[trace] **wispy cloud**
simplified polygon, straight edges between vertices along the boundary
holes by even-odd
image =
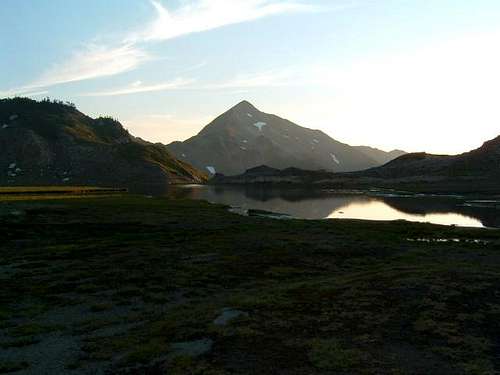
[[[151,58],[147,53],[131,44],[126,44],[115,47],[100,46],[92,44],[87,46],[82,50],[74,53],[67,61],[55,64],[34,81],[26,85],[8,90],[4,92],[0,92],[0,96],[8,96],[23,95],[27,96],[29,92],[46,88],[60,84],[79,81],[96,78],[110,76],[130,71]]]
[[[293,68],[283,68],[279,70],[271,70],[250,74],[246,74],[238,75],[229,80],[217,83],[211,83],[198,87],[201,89],[212,90],[235,89],[247,89],[263,87],[270,87],[289,86],[298,84],[297,75]]]
[[[81,96],[115,96],[157,91],[178,90],[206,91],[215,90],[238,90],[246,93],[249,89],[265,87],[275,87],[299,85],[305,82],[298,80],[298,70],[291,67],[287,67],[279,70],[271,70],[264,72],[250,74],[238,75],[225,81],[217,82],[198,83],[195,79],[177,78],[171,81],[156,84],[144,85],[142,81],[137,81],[132,83],[125,87],[116,88],[109,90],[82,94]]]
[[[115,47],[110,47],[95,45],[89,45],[82,51],[77,52],[68,60],[60,64],[56,64],[41,76],[33,85],[37,87],[46,87],[58,84],[78,81],[114,75],[132,70],[144,62],[150,59],[150,56],[142,50],[131,44],[126,44]]]
[[[183,1],[181,6],[173,10],[168,10],[159,0],[150,0],[156,12],[156,17],[137,32],[124,35],[116,45],[100,45],[93,43],[76,52],[65,61],[57,63],[41,74],[39,78],[28,84],[2,92],[0,96],[24,95],[29,92],[44,89],[55,85],[86,80],[112,76],[133,70],[153,58],[145,51],[148,43],[163,41],[194,33],[206,31],[226,26],[250,21],[274,15],[293,12],[307,12],[322,9],[316,5],[311,5],[311,1],[287,0],[201,0]],[[137,88],[127,88],[105,93],[93,93],[102,96],[122,95],[139,92],[158,91],[169,88],[167,83]],[[239,83],[245,87],[252,85],[250,81],[245,82],[243,77]]]
[[[139,93],[159,91],[173,90],[185,87],[195,82],[193,79],[178,78],[171,81],[149,85],[143,85],[142,81],[137,81],[125,87],[110,90],[106,91],[95,92],[82,94],[82,96],[96,96],[100,97],[109,96],[114,96],[127,95]]]
[[[300,12],[316,10],[320,7],[303,2],[284,0],[198,0],[187,3],[175,10],[168,10],[160,1],[152,0],[153,5],[157,13],[157,19],[143,31],[129,37],[128,40],[158,41],[171,39],[193,33],[206,31],[229,25],[246,22],[273,15],[290,12]]]

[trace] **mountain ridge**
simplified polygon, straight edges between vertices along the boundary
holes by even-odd
[[[167,184],[202,182],[206,180],[206,174],[198,171],[187,163],[174,158],[163,145],[150,143],[133,136],[117,121],[109,117],[101,117],[94,119],[77,110],[71,103],[32,100],[27,98],[0,99],[0,148],[2,152],[0,159],[0,183],[6,185],[40,184],[44,185],[93,184],[124,187],[135,184],[169,185]]]
[[[225,112],[218,116],[201,130],[198,134],[182,142],[173,142],[166,146],[175,156],[190,163],[200,169],[207,170],[213,174],[220,173],[229,175],[241,173],[250,168],[263,164],[280,169],[291,167],[314,170],[322,169],[339,172],[359,170],[377,166],[382,164],[365,153],[347,144],[337,141],[320,130],[306,128],[273,114],[263,113],[248,101],[243,100]]]
[[[463,193],[500,194],[500,136],[491,140],[487,141],[479,148],[457,155],[436,155],[423,152],[403,155],[379,167],[372,168],[362,171],[342,173],[334,173],[322,171],[312,171],[289,168],[285,169],[275,169],[263,166],[249,170],[238,176],[227,176],[217,175],[210,182],[214,184],[298,184],[325,188],[358,189],[382,188],[429,193]]]
[[[368,156],[375,160],[382,165],[383,165],[390,161],[395,159],[400,156],[401,156],[407,153],[402,150],[398,149],[394,149],[390,151],[384,151],[380,149],[374,147],[368,146],[359,146],[352,146],[364,153]]]
[[[486,141],[478,148],[456,155],[447,155],[431,154],[423,152],[406,154],[395,159],[380,167],[372,169],[359,173],[363,175],[387,178],[401,178],[409,176],[427,175],[456,176],[500,175],[500,135],[490,140]]]

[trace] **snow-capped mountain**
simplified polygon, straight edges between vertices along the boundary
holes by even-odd
[[[198,134],[183,142],[173,142],[166,147],[177,157],[211,174],[220,173],[227,175],[234,175],[242,173],[248,169],[262,165],[280,169],[291,167],[313,170],[323,169],[328,171],[337,172],[361,170],[380,165],[378,161],[370,157],[363,151],[333,139],[321,131],[305,128],[272,114],[263,113],[247,101],[243,101],[215,119]]]

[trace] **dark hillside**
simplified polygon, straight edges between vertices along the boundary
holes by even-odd
[[[166,185],[174,183],[204,182],[206,175],[188,164],[174,158],[162,145],[149,143],[134,137],[116,120],[106,117],[94,119],[78,111],[71,103],[53,102],[46,100],[39,102],[26,98],[0,99],[0,148],[2,152],[0,156],[0,185],[36,185],[83,184],[118,186],[128,186],[137,184],[152,185]]]

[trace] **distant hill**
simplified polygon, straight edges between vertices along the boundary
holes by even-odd
[[[406,154],[382,166],[361,171],[345,173],[334,173],[322,171],[312,171],[290,168],[280,170],[264,166],[250,169],[241,175],[226,177],[218,174],[210,182],[214,184],[249,184],[260,183],[283,184],[299,184],[335,188],[385,188],[425,192],[446,193],[454,192],[467,193],[484,193],[500,195],[500,136],[490,141],[485,142],[483,146],[475,150],[455,156],[420,153]]]
[[[174,183],[203,182],[206,178],[206,174],[198,171],[187,163],[174,158],[163,145],[149,143],[129,134],[120,123],[110,118],[100,118],[94,119],[83,114],[70,104],[46,101],[39,102],[26,98],[0,99],[0,185],[60,185],[89,184],[126,187],[136,184],[168,185]]]
[[[293,167],[311,170],[324,170],[337,172],[362,170],[380,165],[391,158],[389,154],[379,150],[371,152],[377,156],[375,158],[366,150],[353,147],[335,140],[321,131],[305,128],[274,115],[261,112],[248,102],[243,101],[218,117],[204,128],[199,134],[183,142],[173,142],[166,147],[177,157],[190,163],[196,167],[214,174],[236,175],[256,166],[265,165],[279,169]]]
[[[438,155],[423,153],[415,153],[407,154],[395,159],[383,166],[366,171],[361,173],[361,175],[373,177],[392,178],[402,178],[420,176],[435,176],[458,177],[456,176],[469,177],[500,176],[500,135],[496,138],[486,142],[479,148],[459,155]]]
[[[393,150],[389,152],[384,151],[379,149],[367,146],[355,146],[353,147],[362,152],[369,157],[374,160],[380,165],[386,164],[386,163],[403,155],[407,152],[400,150]]]

